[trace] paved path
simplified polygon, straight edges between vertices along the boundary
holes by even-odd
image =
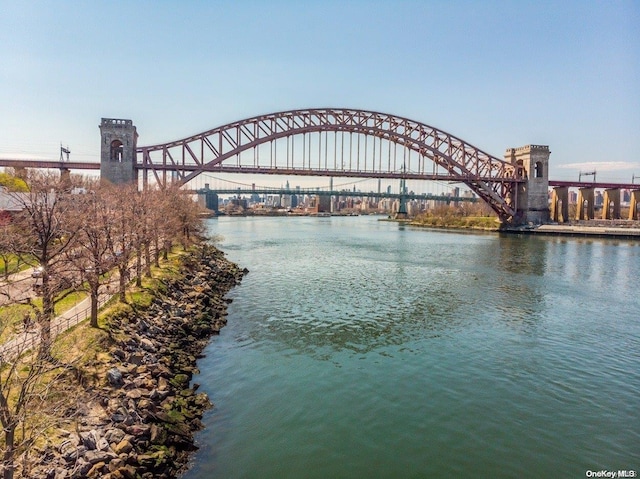
[[[20,333],[0,346],[0,364],[4,361],[10,361],[17,355],[29,349],[34,349],[39,344],[40,338],[39,325],[35,324],[32,327]],[[56,336],[86,319],[90,316],[90,297],[87,297],[68,310],[53,319],[51,326],[51,339],[54,340]],[[118,294],[119,275],[117,272],[110,278],[109,283],[101,285],[102,292],[99,296],[98,308],[104,305],[109,299]],[[33,282],[31,275],[33,270],[29,269],[10,276],[9,282],[5,281],[0,282],[0,288],[13,285],[17,283],[22,284],[29,279],[29,294],[31,294],[31,286]],[[135,269],[131,262],[130,271]],[[0,299],[0,305],[4,304]]]
[[[35,324],[29,328],[16,335],[10,340],[0,346],[0,362],[12,360],[17,355],[27,350],[36,348],[40,341],[40,334],[39,325]],[[53,319],[51,326],[51,339],[54,340],[57,335],[85,320],[90,316],[90,298],[87,297],[68,310]],[[99,308],[105,304],[114,294],[109,293],[100,295],[98,306]]]
[[[3,279],[0,283],[0,306],[12,302],[21,301],[35,295],[33,289],[34,279],[32,278],[33,268],[30,268],[10,275],[9,276],[8,280]]]

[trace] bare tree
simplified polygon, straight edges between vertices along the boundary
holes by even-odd
[[[177,217],[174,213],[172,207],[177,193],[174,188],[159,190],[157,197],[157,210],[159,213],[155,218],[156,243],[161,246],[162,254],[163,259],[167,259],[168,252],[172,249],[174,239],[178,237],[177,232],[179,229],[179,223]]]
[[[8,173],[0,173],[0,198],[2,205],[0,212],[0,258],[3,262],[3,271],[4,279],[8,280],[11,274],[18,271],[21,263],[19,257],[14,254],[15,245],[21,242],[22,236],[12,223],[12,212],[20,208],[20,204],[15,200],[15,196],[25,193],[27,190],[25,182],[21,179]]]
[[[22,243],[23,236],[19,230],[11,222],[7,222],[4,224],[0,224],[0,257],[4,264],[3,274],[5,281],[9,280],[9,276],[14,273],[19,271],[21,262],[21,258],[15,254],[16,246]]]
[[[33,414],[37,411],[42,411],[47,401],[47,391],[55,382],[55,376],[64,369],[59,363],[52,363],[28,352],[29,345],[24,338],[10,354],[0,354],[0,423],[3,429],[4,439],[1,445],[1,469],[3,479],[13,479],[16,467],[16,458],[30,449],[43,432],[50,425],[47,414]]]
[[[197,204],[188,197],[188,195],[177,187],[170,187],[165,190],[166,197],[169,204],[171,204],[171,210],[173,218],[173,222],[169,225],[173,236],[177,238],[185,249],[197,239],[203,236],[204,232],[204,227],[201,219],[199,215],[200,210]]]
[[[85,181],[86,193],[76,197],[74,202],[78,208],[79,218],[74,250],[69,255],[70,263],[74,265],[78,275],[86,281],[91,302],[90,323],[92,327],[98,327],[98,312],[99,290],[104,281],[103,276],[114,266],[113,243],[113,237],[115,233],[115,223],[116,213],[110,200],[114,197],[105,193],[108,186],[102,186],[97,182]]]
[[[126,287],[129,276],[129,263],[135,250],[136,210],[136,203],[137,191],[135,185],[128,185],[124,186],[116,186],[105,190],[105,201],[107,201],[113,206],[113,226],[110,246],[113,263],[118,268],[119,282],[119,300],[124,303],[126,300]]]
[[[34,450],[34,446],[50,434],[56,435],[54,426],[59,425],[60,418],[68,418],[70,394],[77,394],[84,378],[81,371],[78,367],[86,357],[83,352],[58,349],[57,353],[62,355],[65,361],[44,359],[39,357],[38,351],[33,349],[33,344],[28,335],[19,335],[10,342],[11,348],[4,344],[0,348],[0,422],[3,430],[0,436],[0,476],[4,479],[12,479],[17,471],[23,477],[34,477],[29,472],[34,463],[29,457],[29,453]]]
[[[149,199],[151,195],[149,191],[138,191],[135,196],[135,199],[132,206],[132,210],[137,221],[133,224],[132,235],[134,245],[135,257],[136,284],[137,288],[142,286],[143,253],[146,253],[147,261],[147,269],[148,267],[149,223],[149,212],[151,208]]]
[[[24,241],[16,246],[15,252],[27,263],[37,267],[39,274],[39,291],[42,297],[42,307],[37,313],[41,336],[39,354],[41,358],[50,358],[51,336],[51,322],[54,316],[54,304],[71,291],[70,287],[79,279],[72,276],[68,270],[68,256],[72,251],[77,232],[78,220],[77,208],[69,191],[69,185],[60,181],[60,176],[50,173],[30,172],[25,180],[29,189],[28,193],[14,195],[15,201],[22,205],[23,211],[15,217],[15,224],[23,236]],[[32,307],[37,308],[33,302],[29,301]]]
[[[149,190],[151,207],[149,208],[148,215],[149,241],[149,245],[153,244],[153,262],[158,268],[161,249],[161,243],[164,249],[164,235],[166,222],[170,220],[171,215],[167,213],[169,212],[165,199],[165,195],[163,190]],[[150,264],[149,266],[149,275],[150,273]]]

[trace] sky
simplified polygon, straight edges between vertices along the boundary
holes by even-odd
[[[132,119],[139,134],[138,146],[178,140],[236,120],[290,109],[332,107],[359,108],[402,116],[442,129],[501,159],[505,149],[529,144],[550,145],[550,179],[576,180],[580,171],[597,170],[598,181],[631,182],[632,175],[640,176],[640,0],[480,1],[357,1],[265,1],[169,1],[71,1],[0,0],[0,157],[59,158],[61,144],[70,148],[72,161],[99,161],[101,117]]]

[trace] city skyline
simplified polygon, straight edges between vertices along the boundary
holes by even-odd
[[[354,107],[399,115],[440,128],[500,158],[507,148],[537,143],[551,146],[550,176],[554,179],[577,179],[578,172],[596,169],[601,180],[630,182],[632,175],[640,176],[640,89],[640,5],[633,1],[599,2],[406,2],[247,2],[82,3],[12,2],[1,0],[0,39],[0,100],[5,114],[0,116],[0,157],[32,157],[58,159],[60,144],[68,146],[75,161],[99,161],[99,118],[130,118],[138,128],[140,145],[161,143],[189,136],[235,120],[289,109],[321,107]]]

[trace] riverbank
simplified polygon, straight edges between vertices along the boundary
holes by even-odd
[[[78,373],[68,376],[68,389],[75,395],[55,425],[55,438],[30,452],[27,468],[21,477],[40,477],[53,479],[95,477],[111,479],[134,478],[173,478],[185,468],[191,452],[196,449],[192,434],[203,426],[200,420],[204,411],[212,406],[206,394],[197,392],[198,384],[190,385],[191,377],[197,370],[196,362],[212,335],[217,334],[226,323],[226,293],[238,283],[246,272],[227,260],[220,251],[210,245],[201,245],[181,258],[177,270],[158,282],[157,288],[147,293],[144,300],[127,305],[116,305],[106,324],[106,334],[100,350],[92,362],[84,365],[79,372],[83,379],[80,388],[77,383]],[[58,383],[57,388],[66,389]]]
[[[631,226],[627,227],[598,225],[589,226],[583,225],[572,225],[548,224],[534,227],[512,228],[508,228],[502,231],[513,233],[539,235],[566,236],[578,236],[619,238],[628,239],[640,239],[640,227],[635,227]]]
[[[499,231],[501,226],[496,217],[488,216],[462,216],[446,215],[440,216],[435,215],[431,216],[422,216],[406,223],[411,226],[442,229],[465,230],[492,231]]]
[[[447,218],[429,217],[428,221],[394,220],[408,225],[423,228],[429,228],[449,230],[496,232],[501,232],[514,234],[550,235],[559,236],[580,236],[631,239],[640,239],[640,223],[615,221],[607,222],[599,221],[585,222],[570,224],[559,224],[531,225],[511,227],[501,225],[491,218],[481,218],[480,222],[476,218],[470,217],[465,221],[464,217],[455,219],[455,221],[448,221]]]

